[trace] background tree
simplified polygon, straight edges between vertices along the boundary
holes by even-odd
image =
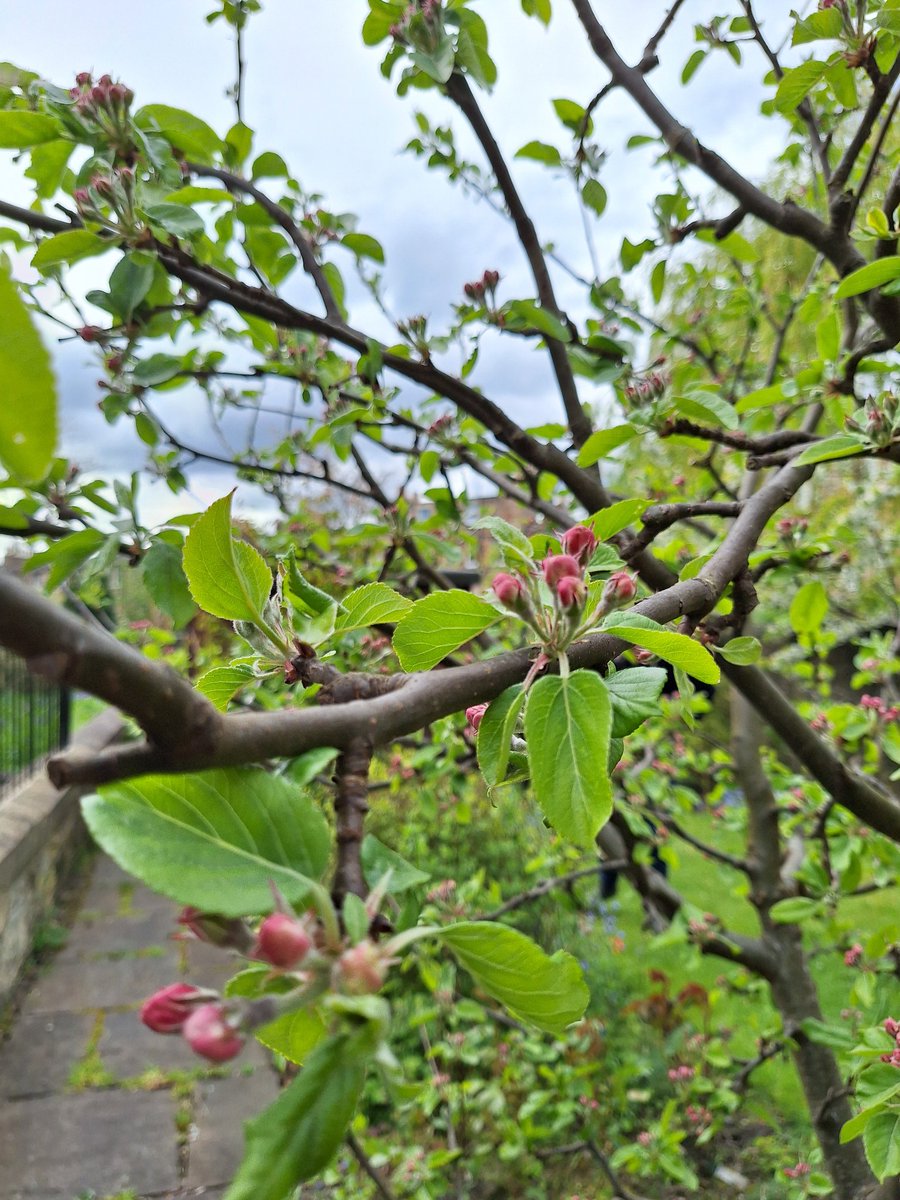
[[[304,190],[275,152],[255,153],[242,108],[243,30],[256,5],[227,3],[215,13],[235,29],[237,121],[223,137],[194,115],[158,102],[139,106],[125,83],[81,73],[67,90],[16,67],[4,70],[0,143],[18,152],[36,191],[32,209],[0,201],[14,251],[33,245],[39,284],[3,283],[0,367],[11,401],[0,420],[0,455],[9,473],[3,531],[44,544],[28,565],[49,565],[49,590],[65,584],[95,616],[85,620],[2,575],[0,640],[42,673],[90,691],[135,718],[144,736],[89,759],[58,758],[49,765],[54,782],[104,785],[84,806],[94,837],[127,868],[191,908],[193,929],[280,969],[248,965],[221,1004],[169,990],[148,1014],[157,1027],[180,1025],[201,1054],[230,1058],[250,1031],[305,1068],[248,1136],[248,1156],[229,1196],[281,1196],[324,1166],[346,1131],[371,1061],[393,1076],[381,987],[395,958],[412,947],[426,979],[434,938],[517,1020],[559,1035],[586,1010],[587,989],[571,956],[550,957],[498,918],[613,861],[641,896],[648,925],[764,983],[781,1023],[724,1086],[723,1114],[745,1093],[753,1069],[785,1050],[793,1056],[826,1176],[787,1175],[846,1200],[897,1193],[896,919],[847,943],[846,898],[879,891],[897,871],[900,805],[889,780],[897,762],[897,565],[888,483],[900,453],[897,400],[890,388],[900,325],[895,95],[900,31],[892,4],[831,3],[793,22],[790,48],[775,48],[749,2],[700,28],[684,81],[714,52],[767,71],[766,110],[786,136],[768,186],[752,182],[678,121],[651,84],[681,0],[660,16],[636,65],[624,62],[588,2],[572,1],[599,75],[593,98],[554,100],[563,145],[529,141],[515,156],[543,163],[577,194],[590,244],[610,187],[594,127],[612,90],[627,93],[653,129],[631,143],[657,152],[656,236],[622,244],[616,277],[562,262],[541,241],[477,96],[496,82],[484,18],[466,1],[370,2],[362,33],[403,95],[432,88],[479,144],[478,162],[462,159],[452,129],[419,114],[411,149],[509,217],[534,284],[519,298],[491,266],[443,314],[397,318],[391,343],[352,323],[337,253],[347,251],[382,309],[381,244]],[[447,923],[448,911],[421,915],[415,868],[363,834],[374,754],[396,751],[429,779],[472,762],[453,716],[468,709],[479,766],[491,792],[524,784],[558,841],[581,852],[484,920]],[[199,386],[214,414],[244,408],[284,419],[284,435],[229,464],[274,497],[284,519],[271,541],[233,534],[229,497],[154,530],[141,524],[138,485],[88,480],[55,453],[53,381],[29,308],[97,345],[107,376],[102,408],[109,421],[132,420],[154,466],[177,494],[208,449],[184,443],[159,410],[165,391]],[[757,918],[751,931],[693,906],[649,860],[650,844],[679,839],[740,879]],[[501,338],[550,361],[554,418],[527,429],[478,386],[479,362]],[[618,1170],[696,1183],[671,1106],[629,1145],[579,1139],[622,1192]],[[137,569],[185,672],[100,627],[124,612],[112,583],[123,560]],[[824,1013],[811,960],[826,947],[865,969],[847,989],[848,1028]],[[728,849],[696,833],[690,813],[738,794],[744,808],[727,812]],[[448,585],[483,552],[491,536],[497,573],[487,598]],[[830,654],[839,635],[861,648],[849,693],[833,694]],[[106,288],[75,295],[71,266],[100,255],[114,261]],[[330,831],[305,789],[334,760],[334,825]],[[474,521],[470,493],[502,497],[507,515]],[[319,298],[316,314],[293,299],[298,266]],[[584,287],[577,309],[560,304],[561,280]],[[523,0],[524,15],[550,22],[549,0]],[[679,697],[660,700],[667,677],[655,659],[671,668]],[[727,678],[710,707],[693,682],[715,686]],[[237,650],[209,617],[235,623]],[[289,761],[282,775],[252,765]]]

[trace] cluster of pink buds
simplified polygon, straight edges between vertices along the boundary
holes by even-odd
[[[87,186],[76,188],[72,194],[81,219],[112,228],[116,225],[133,226],[136,222],[134,202],[135,173],[131,167],[124,166],[113,169],[109,174],[96,173],[90,179]],[[105,206],[112,210],[118,222],[111,220],[105,210]]]
[[[804,1161],[800,1161],[793,1168],[784,1168],[784,1174],[789,1178],[799,1178],[808,1175],[811,1170],[810,1164]]]
[[[495,270],[485,270],[481,279],[473,282],[466,283],[463,288],[464,293],[468,299],[480,304],[487,302],[489,307],[493,307],[495,292],[500,280],[500,274]]]
[[[121,82],[114,82],[108,74],[104,74],[95,83],[90,73],[81,71],[76,77],[76,85],[70,89],[69,95],[74,101],[74,108],[81,114],[99,115],[102,110],[117,111],[127,108],[134,99],[134,93]]]
[[[881,1056],[881,1062],[900,1068],[900,1022],[893,1018],[886,1018],[883,1028],[888,1035],[894,1038],[895,1044],[894,1048],[892,1052]]]
[[[683,1082],[693,1079],[695,1075],[695,1068],[688,1065],[681,1065],[674,1068],[670,1068],[667,1073],[669,1080],[673,1082]]]
[[[133,158],[134,150],[129,109],[135,95],[127,86],[105,74],[95,81],[90,73],[82,72],[77,75],[75,85],[69,92],[72,104],[65,118],[68,124],[76,126],[93,141],[99,140],[111,147],[119,159],[129,161]]]
[[[860,707],[876,714],[878,718],[882,720],[886,723],[890,723],[896,720],[900,715],[900,707],[887,705],[881,697],[865,694],[860,698]]]
[[[686,1114],[691,1124],[698,1125],[710,1125],[713,1119],[713,1114],[709,1109],[703,1106],[688,1105],[686,1109]]]
[[[623,393],[626,400],[634,404],[644,404],[659,398],[664,394],[669,385],[669,377],[664,373],[653,371],[635,383],[626,386]]]
[[[466,709],[465,715],[470,727],[477,732],[483,717],[488,707],[488,704],[477,704]]]
[[[213,993],[188,984],[174,983],[162,989],[147,999],[141,1007],[140,1016],[143,1023],[154,1032],[165,1034],[181,1033],[195,1052],[213,1061],[220,1062],[236,1057],[244,1046],[244,1038],[239,1031],[237,1023],[220,1001],[210,1002]]]
[[[859,965],[864,953],[863,946],[858,942],[853,944],[844,954],[844,964],[848,967],[854,968]]]

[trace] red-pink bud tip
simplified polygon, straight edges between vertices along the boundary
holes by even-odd
[[[559,601],[563,609],[581,605],[586,597],[586,587],[583,579],[573,576],[566,576],[559,580],[556,590]]]
[[[634,580],[626,571],[620,571],[612,574],[606,584],[604,590],[604,599],[620,604],[626,603],[633,598],[636,593],[636,585]]]
[[[465,711],[467,720],[473,729],[477,731],[488,706],[487,704],[480,704],[469,707]]]
[[[303,922],[287,914],[276,912],[266,917],[259,928],[252,957],[282,969],[291,969],[299,965],[313,946],[313,940]]]
[[[524,591],[523,585],[521,580],[507,573],[500,573],[492,580],[491,587],[498,600],[503,604],[509,607],[516,607]]]
[[[597,544],[597,540],[592,530],[583,525],[577,525],[565,531],[560,540],[565,553],[574,557],[582,564],[586,564],[592,556]]]
[[[577,578],[582,576],[582,568],[576,558],[569,554],[563,554],[545,558],[542,563],[542,568],[545,580],[551,588],[555,588],[561,579],[570,576]]]
[[[335,965],[335,986],[344,992],[357,995],[363,995],[378,992],[382,986],[386,975],[386,963],[377,946],[371,940],[365,940],[344,951]]]
[[[222,1004],[204,1004],[194,1010],[183,1025],[183,1035],[193,1050],[197,1053],[215,1062],[227,1061],[237,1056],[243,1048],[244,1040],[230,1023]]]
[[[180,1031],[195,1007],[191,1002],[203,993],[192,985],[175,982],[150,996],[143,1004],[140,1011],[140,1019],[149,1028],[158,1033],[166,1034]]]

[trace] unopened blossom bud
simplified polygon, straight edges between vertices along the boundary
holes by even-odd
[[[367,939],[344,951],[335,965],[334,978],[335,986],[344,992],[357,995],[363,995],[378,992],[382,986],[387,973],[385,961],[376,944]]]
[[[560,539],[562,547],[566,554],[573,556],[582,564],[586,564],[593,554],[597,544],[597,540],[591,529],[583,525],[576,525],[565,532]]]
[[[81,72],[76,75],[75,80],[76,84],[82,87],[91,85],[93,81],[91,73],[87,72]]]
[[[184,926],[198,939],[218,946],[237,949],[244,952],[249,949],[251,942],[250,933],[243,921],[236,918],[228,918],[218,914],[203,912],[193,907],[185,907],[178,916],[178,923]]]
[[[844,962],[847,967],[856,967],[863,956],[863,948],[860,943],[856,943],[844,953]]]
[[[507,607],[516,608],[523,594],[524,588],[521,580],[507,573],[500,573],[492,580],[491,587],[498,600]]]
[[[495,270],[485,270],[482,281],[485,290],[493,291],[499,283],[500,277],[499,272]]]
[[[187,1042],[195,1052],[215,1062],[227,1061],[237,1056],[243,1048],[244,1041],[229,1018],[223,1006],[219,1004],[204,1004],[194,1010],[184,1024],[182,1031]]]
[[[151,995],[143,1004],[140,1011],[140,1018],[144,1025],[158,1033],[167,1034],[179,1031],[190,1016],[195,1006],[191,1001],[203,996],[204,992],[191,985],[183,983],[174,983]]]
[[[76,205],[80,207],[91,204],[91,199],[88,190],[85,188],[76,188],[72,194]]]
[[[88,343],[98,341],[102,341],[105,331],[96,326],[84,326],[77,331],[77,335],[84,341]]]
[[[472,728],[477,731],[488,706],[487,704],[480,704],[468,707],[465,711],[467,720]]]
[[[291,969],[297,966],[306,956],[313,945],[313,940],[305,924],[300,920],[285,913],[275,912],[265,918],[257,931],[256,943],[251,957],[265,961],[278,968]]]
[[[900,1038],[900,1022],[893,1018],[887,1018],[884,1022],[884,1029],[891,1037]]]
[[[636,586],[633,578],[626,571],[620,571],[612,574],[605,585],[602,598],[605,604],[610,607],[620,606],[629,602],[636,595]]]
[[[564,608],[570,608],[574,606],[580,606],[584,601],[586,594],[586,587],[583,579],[573,576],[566,576],[558,581],[556,590],[560,605]]]
[[[113,185],[112,180],[105,176],[99,174],[92,177],[90,181],[90,187],[101,196],[110,196],[113,191]]]
[[[551,588],[555,588],[561,579],[571,575],[579,579],[582,575],[582,568],[577,559],[570,554],[549,556],[542,561],[542,568],[545,580]]]
[[[109,89],[109,95],[112,100],[117,103],[122,104],[126,103],[129,91],[122,83],[115,83]]]

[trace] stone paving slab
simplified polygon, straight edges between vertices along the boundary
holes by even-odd
[[[0,1105],[0,1200],[75,1200],[79,1192],[91,1190],[102,1196],[132,1187],[138,1194],[174,1192],[178,1185],[177,1157],[174,1135],[175,1100],[169,1093],[130,1093],[114,1090],[14,1101]]]
[[[98,1050],[104,1066],[118,1079],[132,1078],[154,1068],[167,1072],[174,1070],[191,1071],[204,1065],[204,1061],[195,1054],[179,1034],[161,1035],[153,1032],[142,1024],[136,1011],[105,1013],[103,1032],[98,1044]]]
[[[89,961],[154,948],[177,950],[177,943],[173,943],[171,936],[176,930],[174,909],[169,908],[127,917],[106,917],[76,921],[71,930],[66,944],[55,957],[55,963]]]
[[[133,1006],[167,983],[179,978],[179,964],[176,954],[170,951],[165,957],[156,957],[53,964],[39,979],[23,1003],[22,1012],[28,1014]]]
[[[46,1094],[64,1089],[72,1068],[85,1051],[94,1028],[93,1015],[63,1012],[54,1014],[23,1016],[17,1022],[9,1040],[0,1047],[0,1098],[9,1099]]]
[[[256,1115],[276,1098],[278,1091],[276,1075],[270,1070],[258,1070],[248,1077],[206,1081],[199,1085],[189,1152],[186,1188],[228,1183],[236,1171],[244,1150],[243,1123]]]

